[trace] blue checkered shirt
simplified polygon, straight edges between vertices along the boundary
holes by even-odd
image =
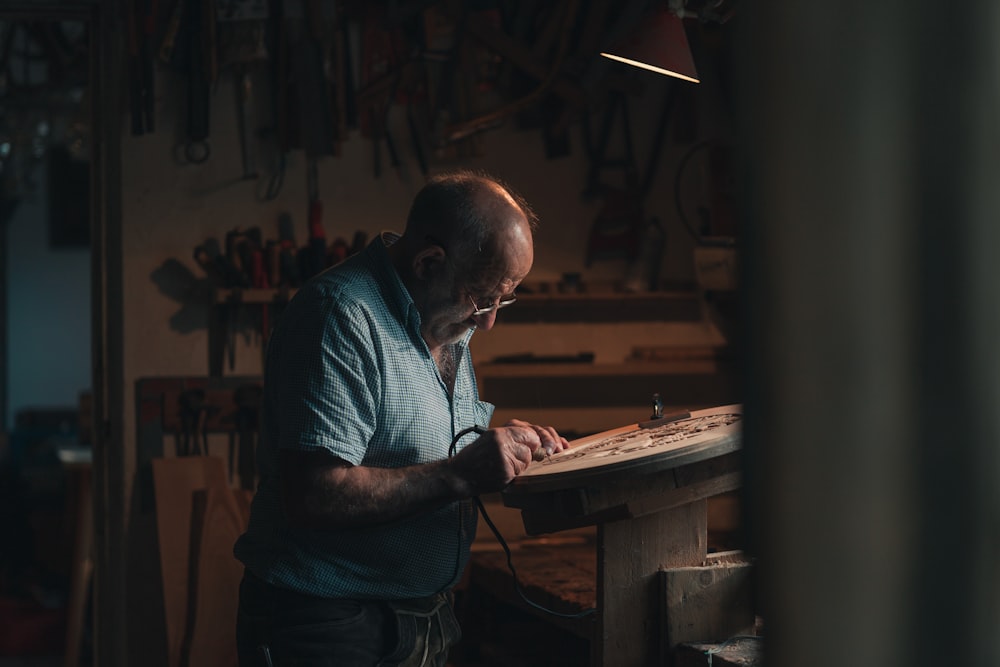
[[[263,435],[258,451],[260,482],[253,501],[248,531],[235,543],[235,555],[252,572],[270,583],[308,594],[326,597],[401,599],[427,596],[454,586],[461,577],[475,533],[476,513],[471,501],[455,502],[429,512],[389,524],[354,529],[312,530],[290,526],[283,516],[279,474],[279,449],[324,450],[356,466],[397,467],[444,459],[456,432],[473,425],[488,426],[494,405],[480,401],[468,347],[469,335],[456,346],[458,365],[454,389],[450,394],[420,333],[420,314],[391,264],[386,248],[396,235],[384,234],[361,252],[310,281],[293,298],[281,316],[268,344],[263,401]],[[476,438],[469,434],[459,443],[459,449]]]

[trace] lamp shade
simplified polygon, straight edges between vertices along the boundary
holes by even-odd
[[[608,50],[600,53],[605,57],[666,75],[695,83],[700,82],[691,54],[682,19],[665,6],[655,8],[632,33]]]

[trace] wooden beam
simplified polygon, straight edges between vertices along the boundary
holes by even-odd
[[[91,3],[89,21],[90,36],[89,127],[91,134],[91,294],[92,349],[94,424],[94,488],[94,663],[106,667],[128,666],[129,624],[127,586],[127,533],[128,501],[125,495],[133,475],[127,464],[125,424],[124,299],[121,193],[122,86],[120,80],[121,64],[125,58],[124,2],[116,1]]]
[[[631,520],[601,524],[598,528],[598,565],[597,604],[600,611],[596,640],[592,644],[591,665],[610,667],[618,665],[655,665],[661,650],[659,619],[650,611],[659,608],[658,572],[665,567],[699,565],[705,557],[707,548],[706,506],[703,500],[688,505]]]
[[[752,595],[752,564],[748,562],[721,562],[704,565],[667,568],[660,572],[662,636],[665,640],[664,655],[668,657],[680,643],[695,641],[720,642],[738,634],[746,634],[752,631],[755,617]]]

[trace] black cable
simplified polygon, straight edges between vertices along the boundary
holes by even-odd
[[[456,453],[458,443],[461,438],[470,433],[474,432],[479,435],[483,434],[489,429],[476,425],[466,428],[458,432],[453,439],[449,448],[449,452],[448,454],[449,458],[453,457]]]
[[[596,612],[594,608],[575,613],[565,613],[552,610],[529,599],[523,590],[517,576],[516,570],[513,564],[511,549],[489,516],[481,500],[477,495],[473,499],[480,513],[498,541],[506,556],[508,567],[512,573],[515,589],[523,601],[530,606],[545,613],[562,618],[573,619],[582,618]],[[461,430],[454,438],[449,449],[449,457],[454,456],[458,441],[467,434],[474,432],[481,435],[488,430],[475,424],[474,426]]]

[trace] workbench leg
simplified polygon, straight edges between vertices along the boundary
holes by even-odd
[[[595,667],[642,667],[665,664],[666,652],[662,647],[659,591],[656,574],[661,568],[700,565],[707,555],[707,504],[704,499],[690,504],[637,518],[597,525],[597,597],[598,619],[596,636],[591,646],[591,664]]]

